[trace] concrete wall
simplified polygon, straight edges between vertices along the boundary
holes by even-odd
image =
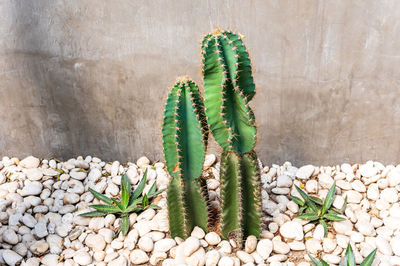
[[[163,105],[168,87],[178,75],[189,74],[201,85],[199,48],[202,36],[217,25],[236,29],[246,36],[246,42],[252,56],[257,92],[253,104],[259,127],[258,154],[265,163],[280,163],[289,160],[295,163],[333,164],[341,162],[356,162],[375,159],[389,164],[400,161],[400,0],[377,1],[369,0],[217,0],[198,1],[176,0],[122,0],[118,1],[98,0],[0,0],[0,121],[0,156],[23,156],[29,154],[46,157],[53,156],[64,159],[79,155],[96,155],[107,160],[133,160],[144,154],[153,159],[161,158],[160,124]]]

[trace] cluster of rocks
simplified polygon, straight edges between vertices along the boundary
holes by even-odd
[[[168,238],[168,224],[165,191],[155,200],[160,210],[148,209],[140,214],[132,213],[130,217],[131,230],[127,236],[115,235],[121,225],[121,219],[112,214],[103,217],[87,218],[78,215],[89,210],[89,205],[101,203],[87,190],[91,188],[110,197],[119,196],[121,177],[123,173],[127,174],[133,186],[137,186],[145,170],[148,169],[147,182],[144,192],[148,191],[155,180],[159,189],[166,189],[169,179],[162,163],[157,163],[152,166],[146,157],[140,158],[136,164],[130,163],[122,165],[118,162],[106,163],[95,157],[80,157],[63,162],[52,160],[41,160],[31,156],[20,161],[16,158],[4,157],[0,163],[0,264],[15,265],[20,263],[31,266],[38,265],[122,265],[148,263],[155,264],[168,256],[165,252],[175,245],[175,240]]]
[[[398,202],[400,187],[400,166],[384,166],[377,162],[350,165],[344,164],[331,167],[315,167],[309,164],[298,169],[287,162],[283,166],[261,167],[263,222],[262,238],[258,240],[253,236],[248,237],[242,247],[232,240],[224,240],[215,232],[206,233],[196,226],[188,239],[172,238],[169,233],[166,200],[166,191],[159,195],[153,202],[162,208],[158,210],[149,209],[139,214],[132,213],[129,218],[131,227],[127,236],[115,235],[121,225],[121,219],[112,214],[103,217],[85,218],[78,215],[89,210],[89,205],[99,203],[87,189],[91,188],[110,197],[120,195],[121,176],[126,172],[133,186],[137,186],[145,170],[149,170],[145,193],[156,180],[158,189],[166,188],[170,180],[163,163],[157,162],[153,166],[145,156],[135,163],[121,164],[117,162],[107,163],[95,157],[87,156],[60,162],[54,159],[43,160],[30,156],[20,161],[16,158],[3,157],[0,164],[0,264],[13,265],[142,265],[288,265],[311,266],[308,253],[325,260],[332,265],[338,265],[349,242],[352,246],[358,264],[374,249],[378,249],[374,265],[400,265],[400,231],[396,225],[400,224],[400,206]],[[341,208],[347,196],[348,203],[345,213],[347,220],[333,223],[326,238],[322,227],[297,218],[299,207],[289,195],[300,197],[293,185],[298,185],[310,194],[324,198],[335,180],[337,185],[334,207]],[[216,211],[220,208],[219,165],[214,155],[207,155],[204,166],[211,205]]]
[[[310,260],[307,253],[326,260],[331,266],[339,264],[347,246],[350,242],[354,251],[357,264],[361,263],[366,256],[377,247],[377,253],[374,265],[400,265],[400,206],[398,202],[400,187],[400,165],[395,166],[391,165],[385,166],[378,162],[369,161],[364,164],[344,164],[331,167],[315,167],[309,164],[298,169],[288,162],[281,166],[275,165],[271,168],[265,167],[262,176],[263,189],[262,194],[264,217],[268,229],[263,236],[270,239],[273,243],[273,254],[283,254],[282,262],[293,261],[293,256],[301,254],[302,258],[295,258],[299,264]],[[301,198],[294,185],[301,187],[309,194],[324,199],[335,180],[336,182],[336,195],[332,206],[339,209],[343,206],[346,197],[348,202],[345,212],[346,221],[333,222],[326,238],[322,225],[315,225],[303,220],[297,219],[299,207],[295,202],[291,201],[289,195]]]

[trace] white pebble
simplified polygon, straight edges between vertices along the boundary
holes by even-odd
[[[312,165],[307,165],[300,167],[296,173],[296,177],[300,179],[307,179],[311,177],[315,169],[316,168]]]
[[[300,223],[292,221],[291,221],[284,223],[280,228],[280,233],[283,237],[287,239],[302,240],[304,236],[303,229],[302,225]]]
[[[205,235],[205,239],[209,245],[217,245],[221,242],[221,238],[220,237],[217,233],[213,232],[210,232]]]

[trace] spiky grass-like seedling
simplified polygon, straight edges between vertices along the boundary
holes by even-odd
[[[107,204],[101,204],[89,205],[97,211],[93,211],[80,214],[80,216],[87,217],[91,217],[104,216],[108,214],[115,214],[121,217],[121,227],[120,229],[123,235],[126,235],[129,230],[129,214],[142,211],[148,208],[160,209],[160,206],[149,204],[149,200],[155,197],[163,191],[163,190],[156,191],[156,182],[153,183],[147,194],[141,196],[146,185],[147,173],[147,168],[144,175],[136,189],[131,194],[131,188],[128,176],[124,174],[121,179],[121,197],[120,202],[113,198],[110,198],[89,188],[89,190],[93,195],[94,197]]]
[[[340,266],[356,266],[356,262],[355,258],[354,253],[350,244],[348,244],[345,254],[345,256],[341,259],[340,264]],[[370,266],[373,264],[377,250],[378,249],[374,249],[362,262],[359,266]],[[314,266],[329,266],[329,264],[325,261],[321,259],[322,260],[317,260],[317,259],[310,255],[309,256]]]
[[[213,33],[207,34],[202,43],[202,54],[205,94],[205,103],[207,119],[214,137],[219,144],[225,151],[222,155],[221,164],[221,189],[222,211],[221,233],[226,238],[231,237],[235,238],[240,242],[250,234],[260,238],[261,228],[261,205],[258,167],[256,154],[253,150],[256,140],[256,130],[254,114],[248,104],[255,94],[255,86],[253,80],[250,61],[248,53],[239,34],[228,31],[222,31],[218,29]]]
[[[347,197],[346,197],[343,205],[340,210],[332,206],[334,200],[336,185],[336,181],[335,181],[329,191],[326,197],[323,201],[317,197],[307,195],[307,193],[297,186],[295,186],[300,195],[304,201],[297,197],[292,196],[292,200],[300,206],[299,213],[297,218],[310,221],[315,224],[321,224],[324,229],[324,235],[326,238],[328,231],[328,226],[330,227],[332,221],[342,221],[346,218],[338,215],[343,215],[347,205]]]
[[[172,178],[169,185],[167,199],[169,214],[169,220],[171,235],[186,238],[195,226],[198,226],[207,231],[208,219],[207,205],[199,179],[202,173],[202,167],[204,160],[207,145],[208,133],[208,128],[204,112],[203,102],[198,88],[194,82],[185,77],[177,79],[178,80],[169,93],[165,108],[163,126],[162,130],[164,154],[167,168]]]

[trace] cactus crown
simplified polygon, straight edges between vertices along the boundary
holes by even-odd
[[[203,163],[207,145],[208,133],[208,128],[204,112],[203,102],[200,95],[199,90],[195,83],[187,77],[180,77],[172,88],[168,96],[165,108],[163,128],[162,127],[164,155],[166,162],[167,168],[171,176],[187,180],[196,179],[201,175]]]
[[[251,151],[255,144],[256,127],[254,114],[248,104],[255,94],[255,86],[253,80],[251,68],[251,64],[247,50],[240,36],[230,31],[222,31],[218,29],[213,33],[207,34],[204,38],[202,44],[203,67],[205,94],[205,99],[206,113],[211,130],[216,140],[226,151],[233,150],[241,154]]]

